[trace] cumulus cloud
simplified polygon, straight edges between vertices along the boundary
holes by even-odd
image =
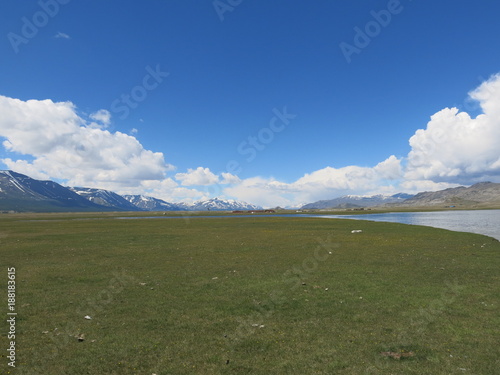
[[[167,178],[162,180],[152,180],[142,181],[140,185],[132,189],[128,188],[120,192],[122,194],[138,194],[152,196],[156,198],[162,199],[168,202],[182,202],[191,203],[197,200],[207,199],[210,198],[208,191],[201,191],[196,189],[183,187],[171,178]]]
[[[488,180],[500,182],[500,74],[496,74],[469,93],[468,101],[476,101],[483,113],[474,118],[465,112],[461,112],[456,108],[445,108],[432,116],[426,128],[417,130],[409,141],[411,149],[407,157],[399,158],[392,156],[372,167],[350,166],[339,168],[328,167],[309,173],[291,183],[283,183],[270,178],[254,178],[246,179],[226,189],[225,193],[240,199],[266,206],[277,205],[296,205],[300,203],[332,198],[347,194],[393,194],[397,192],[416,193],[422,191],[434,191]]]
[[[239,199],[269,207],[278,205],[283,206],[296,206],[318,200],[331,198],[346,194],[360,194],[369,191],[382,191],[391,192],[395,189],[390,183],[402,177],[401,160],[392,156],[373,167],[350,166],[339,168],[327,167],[305,175],[292,183],[285,183],[272,178],[267,178],[258,177],[245,179],[235,185],[224,189],[224,193]]]
[[[376,176],[380,179],[392,180],[396,180],[401,178],[403,174],[403,170],[401,164],[401,160],[397,158],[392,154],[388,159],[376,165],[373,169]]]
[[[401,177],[401,160],[391,155],[389,158],[373,167],[348,166],[340,168],[327,167],[317,171],[307,174],[292,184],[295,189],[302,192],[305,199],[323,199],[330,194],[349,194],[365,192],[369,190],[373,190],[381,186],[388,180],[394,180]]]
[[[193,186],[197,185],[201,186],[212,185],[218,183],[218,176],[211,172],[209,168],[198,167],[197,169],[188,169],[188,173],[178,173],[175,175],[175,179],[179,180],[183,186]]]
[[[0,136],[5,138],[2,145],[8,151],[30,157],[31,161],[26,161],[26,156],[15,160],[9,157],[2,160],[9,168],[32,176],[67,180],[68,185],[96,187],[115,189],[126,186],[130,187],[139,186],[143,180],[159,180],[165,178],[165,173],[173,168],[170,164],[166,164],[162,153],[146,150],[135,137],[118,132],[113,133],[95,126],[97,121],[103,126],[109,124],[110,118],[109,112],[102,110],[90,115],[88,121],[76,113],[76,107],[70,102],[54,102],[50,100],[30,100],[26,101],[0,96]]]
[[[260,177],[254,177],[242,180],[234,186],[227,187],[223,191],[225,195],[247,202],[260,205],[264,207],[289,206],[294,203],[294,197],[291,193],[291,188],[289,184],[279,182],[273,179],[267,179]]]
[[[468,113],[461,112],[456,108],[446,108],[433,115],[425,130],[420,128],[410,139],[411,150],[408,157],[405,179],[409,181],[425,181],[469,184],[487,179],[500,181],[500,75],[496,74],[469,94],[470,99],[477,100],[483,113],[472,119]]]
[[[111,123],[111,114],[104,109],[86,116],[78,114],[77,109],[71,102],[54,102],[50,100],[21,100],[0,96],[0,135],[3,139],[3,147],[12,154],[0,161],[12,169],[39,179],[65,179],[68,185],[106,188],[122,194],[145,194],[174,202],[183,201],[188,202],[217,196],[241,200],[267,207],[282,206],[293,206],[347,194],[368,194],[431,191],[488,180],[500,182],[500,75],[495,75],[469,94],[469,99],[478,102],[482,113],[475,118],[455,108],[446,108],[432,115],[425,129],[418,129],[409,141],[411,149],[406,157],[390,156],[385,160],[371,166],[347,166],[340,168],[327,167],[307,173],[293,182],[283,182],[270,177],[253,177],[242,179],[230,173],[213,173],[209,168],[197,167],[167,178],[166,173],[175,169],[166,163],[162,153],[146,150],[134,136],[138,132],[133,128],[129,135],[119,132],[111,132],[106,129]]]
[[[240,182],[241,181],[239,177],[230,173],[226,172],[221,173],[221,175],[222,178],[220,184],[224,184],[222,185],[229,184],[235,184]]]
[[[108,110],[102,109],[98,111],[89,115],[90,119],[91,119],[98,122],[99,123],[104,127],[108,127],[111,121],[111,114]],[[97,127],[101,127],[98,123]]]
[[[410,194],[414,194],[425,191],[436,191],[460,186],[460,184],[457,184],[445,182],[436,182],[429,180],[406,180],[401,182],[398,186],[399,191],[402,191]]]
[[[181,185],[186,186],[204,186],[220,184],[224,185],[237,183],[241,180],[236,176],[232,174],[224,172],[219,176],[211,172],[209,168],[198,167],[197,169],[190,169],[185,173],[178,173],[174,176],[176,180],[181,181]]]

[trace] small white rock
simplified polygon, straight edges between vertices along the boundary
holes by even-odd
[[[84,318],[84,319],[89,320],[91,320],[93,318],[88,315],[87,314]]]

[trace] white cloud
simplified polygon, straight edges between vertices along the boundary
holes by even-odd
[[[199,167],[195,169],[190,169],[185,173],[178,173],[174,176],[176,180],[181,181],[181,185],[186,186],[199,186],[220,185],[234,184],[240,182],[240,178],[230,173],[223,172],[220,176],[215,174],[208,168]]]
[[[97,127],[102,127],[101,126],[105,128],[108,127],[111,122],[111,114],[108,110],[102,109],[98,111],[89,115],[89,118],[95,121],[97,121],[101,124],[97,124],[96,123]]]
[[[240,182],[241,181],[239,177],[230,173],[224,172],[222,173],[221,174],[222,179],[220,183],[221,184],[235,184]]]
[[[419,180],[427,180],[435,182],[443,182],[468,184],[489,179],[500,180],[500,75],[495,75],[469,94],[470,98],[478,101],[483,113],[475,118],[471,118],[469,114],[460,111],[456,108],[446,108],[433,115],[425,130],[420,128],[410,139],[411,151],[408,156],[408,162],[405,177],[408,181]]]
[[[399,186],[399,191],[403,191],[410,194],[415,194],[420,192],[429,191],[436,191],[460,186],[460,184],[456,184],[444,182],[434,182],[430,180],[409,180],[405,181],[403,180]]]
[[[217,184],[219,179],[218,176],[211,172],[209,168],[198,167],[197,169],[188,169],[188,173],[178,173],[175,175],[175,179],[179,180],[183,186],[205,186],[210,185]]]
[[[2,160],[9,168],[25,174],[67,180],[68,185],[108,188],[117,190],[125,186],[130,187],[139,186],[145,180],[160,180],[165,177],[165,173],[174,167],[166,164],[162,153],[146,150],[135,137],[118,132],[111,132],[95,127],[95,123],[87,121],[78,115],[75,106],[69,102],[56,103],[50,100],[30,100],[26,101],[0,96],[0,136],[6,138],[2,145],[10,152],[30,156],[34,159],[29,162],[23,157],[16,160],[8,158]],[[99,121],[103,124],[109,123],[109,111],[99,111],[90,116],[90,119]]]
[[[209,194],[205,191],[201,191],[180,186],[178,183],[171,178],[166,178],[162,180],[148,180],[142,181],[140,185],[132,188],[126,187],[122,190],[115,191],[120,194],[138,194],[150,196],[164,200],[168,202],[184,202],[191,203],[197,200],[210,198]]]
[[[225,195],[247,202],[260,205],[264,207],[271,207],[280,206],[285,207],[293,204],[293,197],[289,196],[289,185],[287,184],[281,183],[273,179],[266,179],[259,177],[254,177],[243,180],[237,185],[228,187],[223,190]]]
[[[387,180],[394,180],[400,178],[401,174],[401,161],[394,156],[390,156],[389,158],[373,167],[348,166],[340,168],[327,167],[317,171],[307,174],[292,184],[295,190],[300,191],[300,201],[306,200],[307,201],[346,194],[359,194],[371,190],[375,190],[387,183]]]
[[[67,34],[62,32],[59,32],[53,36],[56,38],[61,39],[71,39],[71,37]]]
[[[23,171],[22,173],[31,177],[32,178],[40,180],[50,180],[50,176],[42,172],[33,165],[27,161],[23,160],[12,161],[14,160],[7,158],[2,160],[6,165],[11,166],[10,169],[16,171]]]
[[[246,201],[261,205],[265,207],[280,206],[294,206],[323,199],[329,199],[346,194],[360,194],[370,191],[393,191],[394,187],[390,185],[391,181],[401,177],[401,161],[394,156],[391,157],[373,167],[366,167],[350,166],[338,168],[327,167],[305,175],[292,183],[284,183],[271,178],[267,179],[260,177],[246,179],[235,185],[224,189],[224,193],[237,199]]]
[[[326,167],[306,174],[292,183],[279,181],[273,178],[255,177],[243,179],[229,173],[214,174],[209,168],[200,167],[175,174],[174,178],[167,178],[166,173],[175,169],[172,165],[166,164],[162,153],[146,150],[134,136],[138,132],[133,128],[130,135],[105,129],[111,122],[111,115],[106,109],[95,112],[86,117],[78,114],[75,106],[70,102],[55,103],[50,100],[33,100],[23,101],[0,96],[0,137],[4,137],[3,147],[13,154],[2,160],[9,168],[36,178],[67,180],[67,185],[97,187],[113,190],[119,193],[146,194],[172,202],[185,201],[189,202],[216,196],[241,200],[267,207],[296,205],[348,194],[366,194],[431,191],[487,180],[500,181],[500,75],[495,75],[469,94],[470,99],[478,101],[483,113],[475,118],[455,108],[446,108],[433,115],[426,128],[417,130],[409,141],[411,149],[406,158],[399,158],[393,155],[373,166],[347,166],[340,168]]]
[[[292,183],[283,183],[273,179],[255,178],[246,179],[224,190],[226,194],[236,198],[265,206],[290,205],[337,197],[346,194],[393,194],[399,192],[417,193],[423,191],[434,191],[487,180],[500,181],[500,74],[493,76],[469,94],[470,100],[477,100],[483,113],[475,118],[464,112],[460,112],[455,108],[446,108],[432,116],[427,128],[418,130],[410,140],[411,150],[406,158],[399,158],[392,156],[372,167],[348,166],[340,168],[327,167],[307,174]]]
[[[401,164],[401,160],[397,158],[392,154],[389,158],[375,166],[374,171],[378,178],[389,180],[396,180],[402,178],[403,172]]]

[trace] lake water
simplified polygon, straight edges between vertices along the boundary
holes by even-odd
[[[403,223],[404,224],[421,225],[457,231],[483,234],[494,238],[500,241],[500,210],[458,210],[454,211],[418,212],[405,212],[374,214],[348,215],[327,215],[323,217],[352,219]]]

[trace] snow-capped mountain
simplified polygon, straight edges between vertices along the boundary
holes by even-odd
[[[172,203],[156,198],[139,195],[125,195],[124,198],[142,210],[153,211],[213,211],[236,210],[249,210],[262,209],[258,206],[239,201],[231,200],[227,200],[216,198],[194,202],[193,204],[183,203]]]
[[[44,181],[33,179],[25,175],[9,170],[4,171],[0,171],[0,210],[13,210],[19,212],[38,212],[61,211],[104,211],[109,209],[106,207],[100,206],[91,202],[63,186],[53,181]]]
[[[407,199],[412,197],[412,195],[401,193],[393,195],[378,195],[368,196],[348,195],[329,200],[323,200],[307,204],[302,207],[304,209],[315,209],[338,208],[370,207],[392,203],[400,203]]]
[[[262,207],[244,202],[240,201],[232,200],[228,200],[216,198],[194,202],[191,206],[188,206],[189,210],[196,211],[213,211],[236,210],[258,210],[262,209]]]
[[[152,197],[140,195],[125,195],[122,197],[138,208],[142,210],[149,211],[175,211],[184,210],[181,204],[170,203],[160,199]]]
[[[239,201],[215,198],[196,202],[192,204],[182,203],[170,203],[157,198],[138,195],[130,195],[122,196],[110,191],[102,189],[79,187],[65,187],[53,181],[43,181],[34,179],[22,174],[11,171],[0,171],[0,210],[7,211],[27,212],[82,211],[213,211],[236,210],[254,210],[262,209],[258,206]]]
[[[262,210],[259,206],[240,201],[215,198],[199,201],[192,204],[182,203],[170,203],[156,198],[138,195],[121,196],[111,191],[101,189],[83,188],[78,187],[68,188],[52,181],[37,180],[25,175],[9,170],[0,171],[0,211],[37,212],[125,211],[221,211],[230,210],[241,211]],[[483,182],[469,187],[461,187],[433,192],[426,192],[420,193],[415,196],[403,193],[392,195],[378,195],[368,196],[348,195],[330,200],[325,200],[303,205],[302,209],[320,208],[332,208],[367,207],[384,205],[417,206],[447,205],[466,206],[481,204],[499,204],[500,183]]]
[[[123,197],[111,191],[106,190],[102,189],[79,187],[69,187],[70,190],[76,193],[94,203],[100,205],[112,208],[117,210],[134,211],[140,211],[141,209],[127,200]]]

